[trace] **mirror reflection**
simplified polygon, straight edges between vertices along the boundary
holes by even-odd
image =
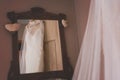
[[[59,25],[57,20],[35,20],[29,19],[31,20],[18,20],[18,23],[21,24],[18,33],[19,50],[19,61],[20,73],[22,74],[33,73],[42,72],[63,70],[62,58],[61,45],[60,40]]]

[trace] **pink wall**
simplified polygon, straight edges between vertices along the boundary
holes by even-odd
[[[0,3],[0,25],[6,25],[4,24],[9,23],[9,21],[6,17],[6,13],[9,11],[13,11],[11,10],[18,12],[25,11],[31,8],[31,7],[35,7],[37,6],[45,8],[46,10],[52,12],[57,13],[61,12],[59,13],[65,13],[67,15],[69,23],[69,27],[65,29],[65,34],[67,47],[68,55],[70,59],[71,63],[73,66],[73,68],[75,64],[78,51],[78,44],[77,33],[76,28],[77,30],[76,23],[75,14],[73,0],[1,0]],[[0,80],[6,80],[8,71],[10,65],[11,55],[11,35],[6,31],[5,31],[4,27],[1,26],[0,29],[0,39],[1,37],[0,42]],[[82,21],[82,19],[79,20]],[[80,9],[82,9],[81,7]],[[80,12],[81,14],[81,11]]]
[[[90,0],[74,0],[75,8],[76,19],[77,27],[77,31],[79,43],[79,51],[80,49],[80,48],[83,38],[85,30],[88,17],[89,8],[90,2]],[[79,54],[78,52],[77,56]],[[77,58],[76,57],[76,59],[77,59]]]
[[[76,20],[77,24],[77,28],[79,41],[79,43],[80,45],[83,38],[84,33],[86,26],[88,15],[89,10],[90,0],[74,0],[75,2],[75,8],[76,18],[77,22]]]

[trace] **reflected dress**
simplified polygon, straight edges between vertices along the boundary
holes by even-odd
[[[30,22],[26,25],[23,36],[22,45],[19,58],[20,64],[20,73],[30,73],[43,72],[44,70],[44,55],[43,48],[44,32],[44,24],[42,20],[34,20],[32,21],[33,20],[29,21]]]

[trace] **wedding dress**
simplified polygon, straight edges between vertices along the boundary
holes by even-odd
[[[91,0],[89,15],[86,29],[83,40],[83,43],[82,43],[80,52],[76,66],[73,77],[73,80],[120,80],[120,0]]]
[[[20,53],[20,59],[19,57],[20,61],[20,73],[28,73],[43,72],[44,70],[44,57],[43,48],[44,32],[44,24],[42,20],[30,20],[28,24],[26,25],[23,36],[22,45]]]

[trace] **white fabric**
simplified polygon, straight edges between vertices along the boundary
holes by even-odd
[[[21,50],[20,59],[20,73],[32,73],[39,72],[43,72],[44,68],[44,58],[43,47],[44,31],[44,26],[43,21],[39,20],[33,20],[35,21],[31,21],[27,24],[29,25],[26,25],[23,37],[23,42]]]
[[[120,0],[91,0],[89,15],[86,30],[84,36],[84,37],[80,52],[76,66],[73,77],[73,80],[120,80]],[[103,66],[103,69],[101,69],[101,66]],[[101,77],[101,72],[103,73],[102,75]],[[103,54],[103,56],[100,55]],[[101,71],[104,70],[103,72]],[[104,62],[101,62],[102,61]],[[101,78],[102,77],[104,78]]]

